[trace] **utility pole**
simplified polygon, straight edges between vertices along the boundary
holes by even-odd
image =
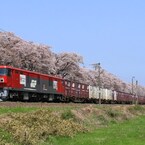
[[[134,81],[135,77],[133,75],[132,80],[132,95],[133,99],[132,104],[134,104]]]
[[[98,80],[99,94],[99,105],[101,105],[101,77],[100,79],[101,71],[101,66],[100,65],[102,64],[99,63],[95,63],[97,64],[91,64],[94,66],[95,70],[98,70]]]
[[[136,79],[136,96],[135,94],[136,100],[136,106],[138,103],[138,81]]]

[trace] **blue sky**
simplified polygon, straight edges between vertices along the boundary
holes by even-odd
[[[145,58],[145,0],[40,0],[0,0],[0,28],[6,31],[14,32],[18,36],[26,40],[46,44],[52,46],[52,51],[57,52],[75,52],[79,54],[84,57],[84,65],[87,67],[91,67],[90,64],[100,62],[102,67],[111,73],[117,76],[126,82],[131,82],[132,75],[136,77],[134,78],[140,82],[138,83],[145,86],[145,64],[144,66]]]

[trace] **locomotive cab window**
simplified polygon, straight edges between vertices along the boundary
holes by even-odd
[[[0,68],[0,75],[5,75],[10,76],[11,74],[11,70],[6,68]]]

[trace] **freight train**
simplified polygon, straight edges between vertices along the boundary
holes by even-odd
[[[72,81],[55,76],[43,74],[22,69],[16,68],[9,66],[0,66],[0,100],[3,101],[9,100],[14,101],[42,101],[51,102],[49,101],[58,102],[88,102],[97,103],[101,100],[101,103],[132,103],[133,101],[137,101],[142,104],[145,104],[145,97],[137,96],[139,97],[134,97],[134,95],[126,93],[113,90],[99,88],[95,86],[90,85]]]

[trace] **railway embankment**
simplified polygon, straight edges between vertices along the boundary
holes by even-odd
[[[91,132],[99,128],[107,127],[111,124],[118,124],[123,122],[126,120],[130,120],[134,118],[145,114],[145,106],[137,105],[101,105],[79,104],[54,104],[56,103],[50,104],[28,104],[20,103],[15,103],[18,105],[14,106],[12,102],[10,106],[4,106],[4,105],[0,107],[0,134],[4,134],[0,136],[1,143],[6,144],[31,144],[29,145],[37,144],[41,144],[45,142],[45,141],[50,142],[53,137],[75,137],[79,133],[84,133]]]

